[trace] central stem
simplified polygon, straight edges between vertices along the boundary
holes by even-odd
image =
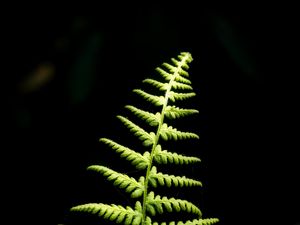
[[[162,108],[161,113],[161,115],[158,127],[156,133],[155,139],[153,143],[151,151],[149,164],[147,168],[144,186],[143,200],[142,211],[143,218],[142,219],[142,225],[145,225],[146,223],[146,204],[148,193],[148,184],[149,176],[152,166],[153,156],[155,152],[155,150],[159,140],[161,127],[163,124],[164,120],[165,110],[167,106],[169,98],[169,94],[171,90],[172,86],[172,84],[178,75],[178,69],[173,75],[169,82],[168,88],[167,89],[165,93],[165,101]],[[176,68],[181,68],[183,59]]]

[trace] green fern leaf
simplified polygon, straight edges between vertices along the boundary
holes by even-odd
[[[88,213],[91,214],[97,215],[104,218],[104,219],[112,221],[116,221],[116,223],[122,223],[126,225],[137,225],[141,224],[142,218],[142,214],[140,211],[134,210],[130,207],[128,205],[125,209],[123,206],[113,204],[109,205],[100,203],[88,203],[90,204],[85,204],[77,206],[71,208],[71,211]]]
[[[158,126],[159,122],[161,118],[161,116],[159,112],[158,112],[155,114],[142,110],[130,105],[128,105],[124,107],[130,110],[130,111],[140,118],[144,120],[151,126]]]
[[[97,165],[93,165],[88,167],[88,171],[89,170],[95,171],[100,173],[104,176],[108,178],[106,179],[114,183],[113,184],[113,185],[123,189],[128,193],[131,194],[131,197],[134,198],[140,197],[143,193],[144,189],[144,185],[143,182],[144,178],[142,176],[139,181],[136,181],[136,179],[128,176],[125,174],[119,173],[113,170],[103,166]]]
[[[189,76],[188,72],[187,72],[182,68],[178,66],[174,66],[167,63],[163,63],[163,67],[164,66],[168,69],[174,74],[178,74],[182,76],[188,77]]]
[[[187,90],[193,90],[192,86],[187,84],[182,83],[174,81],[172,83],[172,88],[176,89]]]
[[[117,205],[97,204],[93,203],[80,205],[72,208],[71,211],[84,212],[92,214],[96,214],[107,220],[128,225],[193,225],[211,225],[219,221],[215,218],[203,219],[200,209],[192,203],[186,200],[163,197],[159,195],[155,195],[151,188],[155,188],[159,185],[169,187],[179,187],[203,186],[200,181],[181,176],[159,173],[153,163],[162,164],[174,164],[187,165],[201,161],[198,157],[188,156],[162,150],[160,143],[161,139],[165,140],[200,139],[196,133],[180,131],[165,123],[164,118],[175,119],[198,113],[199,110],[179,108],[175,105],[169,105],[169,102],[176,102],[180,100],[186,100],[196,95],[193,91],[187,70],[189,69],[189,64],[193,59],[190,53],[186,52],[182,52],[177,58],[171,58],[171,63],[164,63],[159,67],[155,68],[157,72],[163,79],[158,80],[146,78],[143,82],[151,85],[160,91],[160,95],[156,95],[148,93],[141,89],[135,89],[132,91],[155,106],[161,110],[154,113],[143,110],[131,105],[124,106],[130,111],[139,118],[156,130],[155,132],[148,132],[138,125],[127,118],[120,115],[116,117],[146,146],[148,151],[144,151],[144,153],[137,152],[114,141],[107,138],[101,138],[100,141],[107,145],[122,157],[127,160],[141,172],[145,172],[145,176],[140,176],[138,180],[123,173],[117,172],[107,167],[99,165],[93,165],[88,167],[88,169],[100,173],[115,186],[123,190],[130,195],[131,199],[138,198],[142,201],[136,201],[134,209]],[[181,210],[194,215],[198,218],[193,220],[164,222],[153,222],[151,217],[157,214],[162,214],[166,212],[181,212]]]
[[[150,217],[146,216],[145,223],[145,225],[152,225],[152,222]]]
[[[148,146],[152,145],[154,141],[155,135],[153,132],[149,133],[145,131],[141,128],[132,122],[128,119],[122,116],[117,116],[118,120],[119,118],[129,130],[142,141],[144,146]]]
[[[179,56],[178,54],[178,57],[181,61],[181,65],[184,69],[185,67],[184,65],[188,63],[191,63],[193,60],[192,55],[190,53],[186,52],[182,52]]]
[[[157,223],[159,222],[153,222],[152,225],[168,225],[166,224],[171,225],[212,225],[220,221],[216,218],[207,218],[205,219],[195,219],[191,221],[189,220],[185,222],[179,221],[178,222],[172,221],[168,223],[167,222],[163,222]]]
[[[165,114],[164,115],[169,119],[176,119],[182,117],[188,116],[194,114],[199,113],[199,111],[194,109],[182,109],[175,106],[167,106],[165,110]]]
[[[163,139],[166,140],[172,140],[170,139],[177,140],[188,139],[192,138],[199,139],[199,136],[197,134],[189,132],[185,132],[179,131],[175,128],[171,127],[173,126],[168,126],[168,125],[164,123],[161,128],[160,130],[160,134]]]
[[[171,187],[172,185],[176,187],[179,186],[179,187],[188,186],[192,187],[193,186],[202,186],[202,183],[199,181],[192,179],[184,177],[186,176],[181,177],[172,175],[164,174],[160,173],[162,172],[157,173],[157,168],[154,166],[153,166],[150,172],[149,179],[150,184],[154,187],[157,187],[157,183],[161,185],[162,186],[166,185],[167,187]]]
[[[189,68],[189,66],[183,56],[179,55],[178,57],[181,61],[176,60],[178,59],[172,58],[171,57],[171,61],[174,62],[172,63],[178,67],[182,67],[183,69],[188,70]],[[188,60],[188,63],[192,62]]]
[[[170,91],[168,96],[171,101],[175,102],[177,100],[185,100],[189,98],[194,97],[196,94],[194,92],[188,93],[178,93],[171,91]]]
[[[158,81],[151,79],[146,79],[142,81],[145,83],[146,83],[150,84],[155,87],[162,91],[164,91],[168,89],[169,83],[162,83]]]
[[[180,74],[173,75],[175,74],[171,74],[167,72],[163,69],[159,67],[157,67],[156,70],[166,81],[169,81],[175,76],[174,80],[178,82],[180,82],[184,84],[189,84],[187,85],[191,84],[191,81],[188,79],[179,75]]]
[[[178,74],[177,77],[176,75],[174,80],[178,82],[180,82],[186,84],[191,84],[191,81],[190,80],[186,78],[181,76]]]
[[[150,192],[147,198],[146,204],[147,210],[150,214],[151,215],[155,217],[156,213],[161,214],[166,210],[169,212],[174,212],[186,211],[186,212],[195,214],[200,217],[201,217],[202,214],[199,208],[192,203],[186,200],[177,199],[173,198],[168,199],[167,197],[162,197],[162,198],[158,195],[154,196],[154,192]]]
[[[180,67],[181,66],[181,62],[174,58],[171,58],[171,60],[176,67]]]
[[[123,158],[124,158],[128,161],[130,161],[132,165],[134,165],[137,169],[142,170],[146,168],[149,164],[149,160],[150,153],[146,151],[144,154],[145,155],[142,155],[139,153],[126,147],[119,144],[109,139],[105,138],[100,138],[99,142],[100,141],[108,145],[109,146],[118,153],[120,153],[120,157]]]
[[[161,106],[163,105],[165,100],[163,96],[158,96],[150,94],[140,89],[134,89],[133,92],[137,93],[139,95],[156,106]]]
[[[169,152],[166,150],[162,150],[161,145],[157,145],[155,150],[154,157],[155,162],[159,164],[169,164],[167,163],[181,164],[179,165],[185,164],[187,165],[192,163],[196,163],[201,161],[199,158],[191,156],[185,156],[180,154]]]
[[[205,219],[196,219],[192,221],[194,223],[192,224],[199,225],[211,225],[216,223],[219,222],[219,219],[215,218],[207,218]]]
[[[163,69],[159,67],[157,67],[156,70],[166,81],[170,81],[172,79],[173,75],[167,72]]]

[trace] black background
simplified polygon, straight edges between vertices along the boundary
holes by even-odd
[[[197,199],[201,202],[204,217],[218,217],[221,224],[296,224],[299,220],[299,193],[297,183],[299,168],[296,119],[298,99],[296,94],[298,88],[289,66],[292,49],[289,23],[282,19],[287,12],[245,7],[230,11],[195,5],[173,7],[159,5],[122,8],[113,6],[101,7],[97,13],[87,16],[32,15],[8,19],[6,32],[8,52],[2,86],[8,101],[4,102],[2,122],[5,135],[2,151],[5,205],[11,225],[20,221],[24,224],[50,224],[69,223],[68,209],[77,204],[109,198],[105,189],[112,187],[105,183],[96,184],[95,178],[86,171],[87,166],[96,163],[107,163],[113,168],[116,163],[98,141],[99,137],[109,137],[119,132],[121,126],[114,117],[124,111],[123,107],[133,97],[131,90],[140,86],[142,79],[152,76],[155,67],[184,51],[192,52],[194,60],[189,71],[193,86],[198,95],[192,107],[200,110],[200,115],[190,126],[201,135],[198,153],[204,163],[199,169],[199,178],[205,185]],[[40,82],[34,82],[35,77],[42,77]],[[115,199],[117,195],[111,198],[111,204]]]

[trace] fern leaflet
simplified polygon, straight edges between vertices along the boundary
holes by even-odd
[[[161,146],[159,145],[157,145],[155,150],[154,157],[155,162],[159,164],[166,164],[171,163],[183,165],[181,164],[189,164],[196,163],[201,161],[199,158],[191,156],[186,156],[175,153],[169,152],[166,150],[161,150]]]
[[[130,177],[125,174],[119,173],[113,170],[103,166],[97,165],[93,165],[88,167],[88,170],[90,170],[98,172],[102,174],[103,174],[103,176],[107,177],[107,180],[111,181],[116,186],[123,189],[128,193],[130,193],[132,198],[136,198],[141,196],[143,194],[144,186],[143,181],[144,183],[144,177],[140,177],[140,181],[136,181],[135,178]]]
[[[150,172],[149,178],[149,182],[153,187],[157,187],[157,183],[161,185],[162,186],[166,185],[167,187],[171,187],[173,184],[175,187],[179,186],[181,187],[186,186],[202,186],[202,183],[199,181],[192,179],[184,177],[186,176],[181,177],[177,176],[159,173],[157,173],[157,170],[155,166],[153,166]]]
[[[130,105],[126,105],[128,106],[124,106],[128,109],[133,113],[140,118],[144,120],[151,126],[158,126],[159,122],[161,117],[159,112],[158,112],[155,114],[142,110]]]
[[[139,153],[126,147],[119,144],[109,139],[105,138],[100,138],[99,142],[100,141],[108,145],[109,146],[118,153],[122,153],[120,155],[121,158],[125,158],[126,160],[132,162],[130,163],[136,167],[136,168],[141,170],[146,168],[149,164],[149,160],[150,153],[147,151],[142,155]]]

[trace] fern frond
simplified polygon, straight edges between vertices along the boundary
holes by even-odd
[[[156,70],[165,80],[170,81],[175,75],[175,81],[176,81],[187,84],[191,84],[191,81],[185,77],[187,77],[188,77],[188,72],[187,72],[183,69],[188,69],[189,67],[187,63],[189,63],[193,60],[190,54],[188,53],[183,53],[177,57],[180,59],[180,62],[177,60],[173,58],[171,59],[175,66],[171,65],[167,63],[163,63],[163,66],[167,68],[171,73],[170,73],[159,67],[156,68]],[[182,76],[186,76],[184,77],[182,77]]]
[[[216,223],[219,222],[219,219],[215,218],[208,218],[204,219],[197,219],[193,220],[191,224],[200,225],[211,225]],[[190,223],[186,223],[187,225]]]
[[[143,83],[147,83],[150,84],[155,87],[162,91],[163,91],[167,90],[169,83],[164,83],[151,79],[147,79],[143,80]]]
[[[175,74],[171,74],[167,72],[163,69],[159,67],[157,67],[156,70],[166,81],[170,81],[174,75]],[[191,81],[188,79],[179,75],[180,74],[176,74],[174,79],[176,80],[174,81],[180,82],[186,84],[191,84]]]
[[[196,94],[194,92],[188,93],[179,93],[172,91],[170,91],[168,96],[171,101],[175,102],[177,100],[185,100],[189,98],[194,97]]]
[[[130,161],[132,165],[134,165],[137,169],[141,170],[145,169],[149,165],[150,159],[150,153],[147,151],[142,155],[139,153],[126,147],[115,142],[109,139],[105,138],[101,138],[98,140],[109,146],[118,153],[119,153],[122,158],[124,158],[128,161]]]
[[[191,86],[187,84],[182,83],[174,81],[172,83],[172,88],[176,89],[187,90],[193,90],[192,86]]]
[[[178,75],[176,76],[175,77],[175,81],[180,82],[186,84],[191,84],[191,81],[188,79],[179,75]]]
[[[122,116],[117,116],[117,118],[121,120],[126,127],[136,136],[142,141],[144,146],[149,146],[153,144],[155,136],[156,135],[152,132],[149,133],[144,130],[140,127],[135,124],[128,119]]]
[[[172,58],[171,57],[171,61],[174,62],[172,63],[178,67],[181,67],[185,69],[186,70],[190,69],[189,68],[188,64],[183,60],[185,60],[183,56],[179,55],[178,57],[181,61],[176,60],[178,59]]]
[[[108,168],[104,166],[97,165],[93,165],[88,167],[88,171],[89,170],[95,171],[100,173],[104,176],[108,178],[106,179],[114,183],[113,184],[113,185],[123,189],[125,189],[126,192],[130,194],[132,198],[137,198],[141,196],[142,196],[144,189],[144,177],[141,177],[139,181],[138,181],[134,178],[130,177],[125,174],[120,173]]]
[[[191,63],[193,60],[192,55],[188,52],[181,52],[179,56],[178,54],[178,58],[182,61],[182,64]]]
[[[199,208],[192,203],[186,200],[177,199],[173,198],[168,199],[167,197],[162,197],[159,195],[154,196],[154,192],[150,192],[147,198],[146,204],[147,210],[150,214],[151,215],[155,217],[156,213],[161,214],[164,212],[164,208],[167,212],[171,212],[176,211],[176,212],[185,211],[189,213],[193,213],[201,217],[202,214]]]
[[[140,118],[144,120],[151,126],[158,126],[161,116],[159,112],[158,112],[155,114],[142,110],[130,105],[128,105],[124,107],[128,109],[131,111],[131,112]]]
[[[199,181],[193,179],[187,178],[184,175],[183,177],[165,174],[160,173],[162,172],[157,173],[157,168],[154,166],[153,166],[150,172],[149,179],[150,184],[154,187],[157,187],[157,183],[161,185],[162,186],[166,185],[167,187],[171,187],[172,185],[176,187],[179,186],[179,187],[188,186],[192,187],[193,186],[202,186],[202,183]]]
[[[144,99],[158,108],[161,108],[159,112],[146,111],[131,105],[124,106],[138,118],[137,121],[143,120],[146,124],[150,131],[145,130],[137,124],[126,117],[118,115],[117,117],[137,138],[141,140],[143,145],[147,147],[143,153],[137,152],[110,139],[106,138],[100,138],[99,140],[110,147],[114,151],[119,154],[121,158],[125,159],[143,173],[137,178],[126,175],[126,173],[121,173],[101,165],[91,165],[86,169],[102,174],[106,180],[111,181],[113,185],[123,190],[130,195],[130,199],[138,198],[140,201],[136,201],[134,209],[129,206],[125,207],[113,204],[93,203],[85,204],[73,207],[70,211],[85,212],[98,215],[103,218],[113,222],[128,225],[211,225],[219,221],[214,218],[203,219],[202,214],[199,208],[191,202],[181,199],[169,198],[165,196],[155,195],[152,190],[158,186],[175,187],[182,187],[203,186],[200,181],[182,176],[177,176],[170,174],[158,172],[156,166],[172,163],[178,165],[187,165],[202,161],[197,157],[187,156],[161,149],[161,142],[170,140],[199,139],[199,137],[196,133],[180,131],[168,125],[164,119],[176,119],[198,113],[199,110],[180,108],[175,105],[170,105],[170,102],[176,102],[180,100],[186,100],[196,95],[193,91],[187,70],[189,69],[189,64],[193,59],[190,53],[183,52],[175,58],[171,58],[171,63],[162,63],[161,66],[156,68],[157,73],[161,76],[158,80],[148,78],[142,81],[159,90],[159,95],[151,94],[141,89],[135,89],[132,91]],[[152,216],[169,212],[177,213],[182,211],[191,214],[191,219],[186,221],[156,222],[152,222]]]
[[[181,164],[179,165],[185,164],[187,165],[192,163],[196,163],[201,161],[199,158],[191,156],[185,156],[180,154],[169,152],[166,150],[162,150],[161,145],[157,145],[155,150],[154,157],[155,162],[159,164],[169,164],[167,163]]]
[[[178,67],[179,66],[174,66],[168,63],[163,63],[162,65],[169,70],[172,74],[177,73]]]
[[[174,65],[178,67],[179,66],[181,66],[181,62],[174,58],[171,58],[171,62],[172,61]]]
[[[189,76],[188,72],[184,70],[181,66],[182,65],[176,66],[176,67],[167,63],[163,63],[162,65],[168,69],[174,74],[181,74],[179,75],[187,77]]]
[[[132,209],[131,207],[127,206],[126,208],[122,206],[113,204],[109,205],[108,204],[96,203],[88,203],[90,204],[85,204],[77,206],[71,208],[71,211],[88,213],[90,214],[94,214],[107,220],[114,221],[117,223],[122,223],[126,225],[140,225],[142,220],[142,215],[141,211]],[[136,205],[141,205],[141,203],[137,201]]]
[[[179,140],[186,139],[190,139],[192,138],[199,139],[199,136],[197,134],[189,132],[185,132],[179,131],[175,128],[171,127],[173,126],[168,126],[168,125],[164,123],[161,128],[160,130],[160,134],[163,139],[167,141],[168,140],[172,140],[170,139],[176,140],[181,139]]]
[[[194,114],[199,113],[199,111],[194,109],[184,109],[174,106],[167,106],[165,109],[165,113],[164,115],[169,119],[174,119],[187,116]]]
[[[159,67],[158,66],[155,70],[167,81],[170,81],[172,79],[173,75],[167,72],[163,69]]]
[[[195,219],[191,221],[192,220],[189,220],[185,222],[180,221],[176,222],[175,221],[167,222],[163,222],[157,223],[159,222],[153,222],[152,225],[168,225],[166,224],[171,225],[212,225],[220,221],[218,220],[220,219],[214,218],[207,218],[205,219]]]
[[[156,106],[161,106],[163,105],[165,100],[163,96],[158,96],[150,94],[140,89],[134,89],[133,92],[137,93],[139,95],[149,102],[150,102]]]

